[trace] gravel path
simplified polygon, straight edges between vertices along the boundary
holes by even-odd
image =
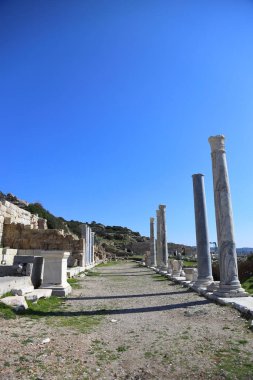
[[[127,379],[131,380],[168,379],[253,379],[253,333],[247,328],[248,324],[237,311],[229,307],[219,306],[178,285],[132,262],[109,266],[100,267],[95,270],[96,275],[80,279],[81,288],[74,290],[58,313],[47,313],[39,319],[19,317],[14,320],[1,320],[0,361],[0,379],[8,380],[13,379],[61,380],[66,379]],[[45,338],[50,338],[50,342],[42,343]]]

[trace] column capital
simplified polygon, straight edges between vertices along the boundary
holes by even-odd
[[[166,209],[166,205],[164,205],[160,204],[159,207],[160,210],[165,210]]]
[[[200,173],[197,173],[192,175],[193,178],[200,177],[204,177],[204,175]]]
[[[211,147],[211,152],[214,152],[218,151],[225,152],[225,136],[223,135],[218,135],[216,136],[210,136],[208,140],[209,143]]]
[[[150,217],[150,223],[154,223],[155,219],[154,217]]]

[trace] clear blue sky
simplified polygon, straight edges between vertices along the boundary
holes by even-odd
[[[210,241],[216,241],[210,149],[207,139],[211,135],[222,134],[226,136],[227,155],[233,205],[237,247],[253,245],[253,1],[245,0],[70,0],[0,0],[0,92],[1,170],[0,191],[12,193],[31,202],[39,201],[54,214],[69,219],[100,222],[105,224],[125,226],[149,235],[149,217],[154,215],[159,202],[167,205],[167,219],[168,241],[195,245],[195,231],[192,184],[192,174],[201,172],[205,175]]]

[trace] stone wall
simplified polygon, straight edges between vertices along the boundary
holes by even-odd
[[[29,212],[19,207],[8,201],[1,199],[0,202],[0,245],[4,246],[2,241],[3,239],[3,235],[4,225],[7,224],[13,223],[17,224],[18,223],[22,224],[26,226],[31,226],[28,228],[35,229],[47,229],[47,223],[45,219],[40,218],[36,215],[32,214]]]
[[[29,225],[17,224],[4,224],[3,245],[5,247],[9,247],[14,249],[33,250],[58,250],[71,252],[75,253],[84,252],[84,243],[83,239],[76,240],[72,235],[68,235],[64,234],[64,231],[60,230],[46,229],[48,230],[31,229]]]

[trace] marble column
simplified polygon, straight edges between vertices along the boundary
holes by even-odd
[[[150,219],[150,265],[152,266],[156,266],[156,244],[155,239],[154,224],[155,220],[152,216]]]
[[[195,174],[192,176],[193,180],[194,204],[195,214],[196,240],[197,250],[198,274],[197,282],[196,280],[193,287],[205,288],[213,282],[212,270],[210,250],[209,245],[208,226],[207,222],[206,203],[204,183],[204,176],[201,174]]]
[[[89,251],[90,253],[89,249],[90,245],[89,239],[90,240],[89,226],[86,224],[85,236],[87,237],[85,237],[86,243],[86,266],[89,266],[90,264],[90,256]]]
[[[225,140],[223,135],[209,137],[209,141],[211,148],[214,193],[215,209],[217,233],[219,252],[220,280],[219,289],[213,293],[219,297],[227,297],[246,296],[247,294],[242,288],[238,277],[238,273],[236,247],[235,243],[234,234],[233,217],[231,199],[228,173],[224,140]]]
[[[95,232],[91,232],[91,243],[92,241],[91,246],[91,262],[93,266],[94,264],[94,250],[95,236]]]
[[[160,217],[160,235],[161,247],[162,267],[163,269],[167,269],[168,263],[168,253],[167,240],[166,221],[166,206],[164,205],[159,205]]]
[[[85,224],[81,224],[80,228],[81,230],[81,237],[83,249],[81,262],[80,265],[80,266],[85,267],[86,261],[86,248],[87,250],[86,243],[86,226]]]
[[[161,241],[161,234],[160,227],[161,229],[160,222],[160,210],[156,210],[157,222],[157,232],[156,249],[157,267],[162,267],[162,258]]]
[[[91,266],[92,264],[92,234],[90,226],[89,228],[89,262]]]

